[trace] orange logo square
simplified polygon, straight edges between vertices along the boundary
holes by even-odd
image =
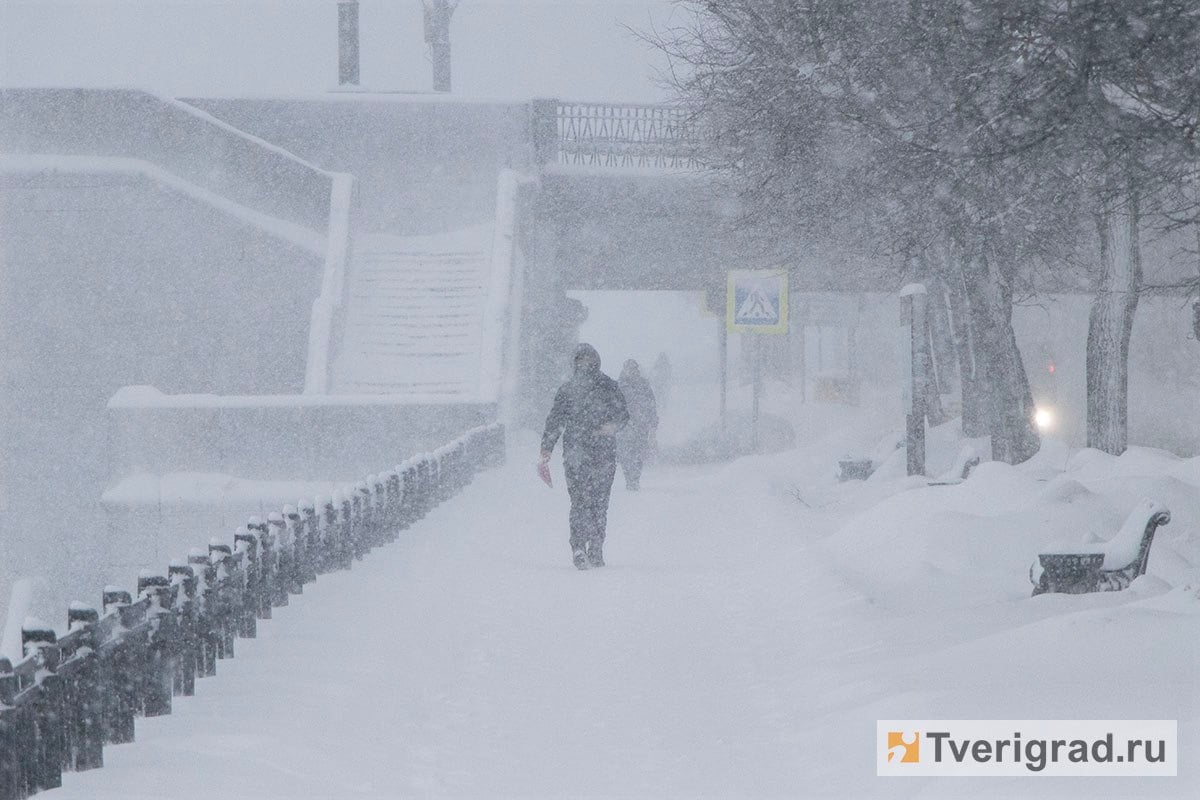
[[[914,763],[919,763],[919,732],[910,732],[888,731],[887,736],[887,762]]]

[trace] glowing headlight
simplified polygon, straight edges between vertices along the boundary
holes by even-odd
[[[1055,416],[1053,410],[1045,407],[1036,407],[1034,415],[1034,421],[1037,427],[1041,430],[1046,430],[1054,426]]]

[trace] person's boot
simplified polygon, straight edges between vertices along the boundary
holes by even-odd
[[[580,570],[585,570],[589,568],[590,564],[590,560],[587,552],[583,546],[576,546],[573,550],[572,557],[575,567]]]
[[[588,542],[588,551],[587,551],[589,567],[596,568],[605,566],[602,551],[602,541],[594,539]]]

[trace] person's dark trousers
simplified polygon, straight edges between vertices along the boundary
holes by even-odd
[[[624,454],[621,460],[621,465],[627,488],[636,489],[640,487],[640,478],[642,473],[644,461],[644,455],[643,448],[631,448],[629,452]]]
[[[594,456],[588,455],[580,459],[564,458],[564,470],[571,503],[570,518],[570,545],[573,551],[586,548],[588,541],[594,541],[603,544],[606,533],[607,511],[616,469],[615,457],[608,455]]]

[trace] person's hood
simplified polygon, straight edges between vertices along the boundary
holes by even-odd
[[[600,373],[601,361],[598,351],[588,343],[579,343],[574,352],[573,359],[574,371],[576,375],[594,375]]]

